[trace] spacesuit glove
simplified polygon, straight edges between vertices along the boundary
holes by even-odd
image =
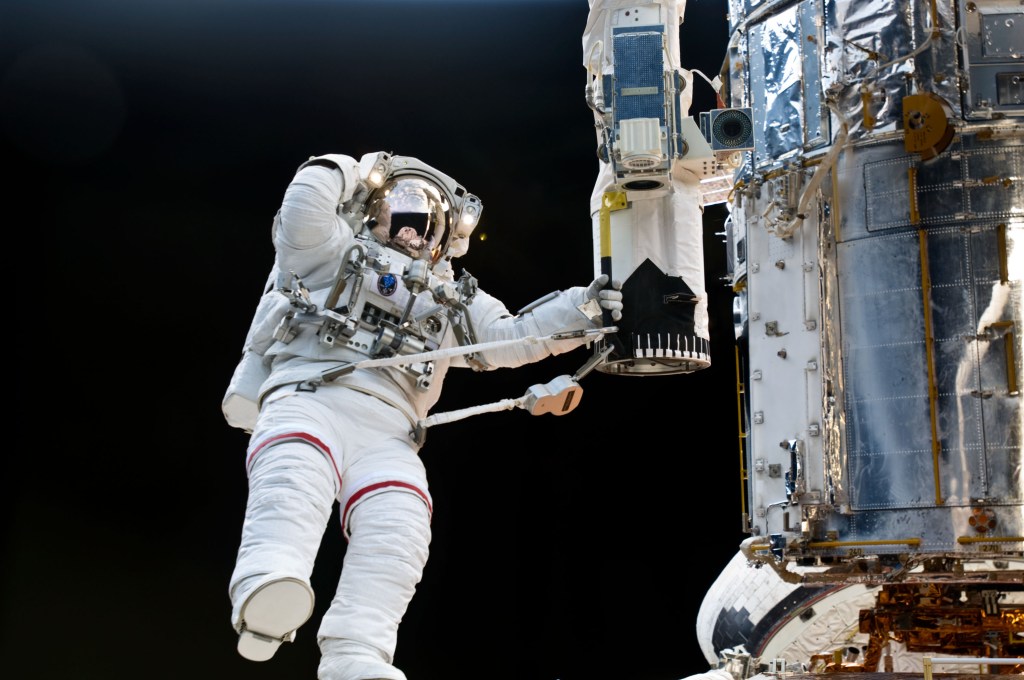
[[[379,207],[376,214],[371,214],[367,224],[370,226],[371,232],[380,242],[387,243],[391,237],[390,233],[391,229],[391,210],[389,205],[384,201],[377,201]]]
[[[378,225],[385,229],[390,233],[391,225],[391,206],[385,201],[380,201],[380,208],[375,218]]]
[[[363,179],[358,179],[354,182],[352,196],[342,204],[342,211],[348,213],[361,211],[365,209],[364,205],[370,193],[370,188]]]
[[[596,300],[601,308],[610,312],[613,321],[621,321],[623,308],[621,286],[621,281],[612,281],[611,287],[606,287],[610,277],[606,274],[601,274],[589,286],[586,292],[586,300]]]

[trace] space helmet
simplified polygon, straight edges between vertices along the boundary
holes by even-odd
[[[372,168],[381,171],[382,180],[367,201],[367,221],[372,233],[381,241],[394,245],[404,227],[415,232],[417,241],[413,247],[406,238],[401,244],[411,255],[428,258],[433,264],[465,254],[470,236],[479,221],[482,205],[477,197],[469,193],[449,177],[414,158],[380,153],[374,157]],[[385,218],[385,210],[390,214]]]

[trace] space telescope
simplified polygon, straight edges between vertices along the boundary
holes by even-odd
[[[728,0],[728,44],[721,71],[709,80],[721,108],[688,116],[695,74],[678,65],[685,2],[592,2],[583,40],[587,101],[594,113],[600,169],[592,198],[595,270],[622,280],[625,306],[614,348],[598,369],[608,373],[644,376],[693,372],[710,365],[700,233],[702,205],[724,201],[729,211],[724,234],[734,312],[741,528],[747,537],[707,593],[695,624],[710,678],[877,673],[1003,675],[1024,673],[1024,468],[1022,464],[1022,276],[1024,265],[1024,7],[1019,0]]]

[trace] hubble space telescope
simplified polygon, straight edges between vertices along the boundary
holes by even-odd
[[[746,539],[708,592],[697,619],[698,639],[714,678],[846,672],[1024,674],[1024,513],[1022,323],[1024,258],[1024,7],[1019,0],[728,0],[729,40],[722,70],[713,81],[721,108],[693,118],[686,116],[693,73],[678,68],[678,33],[685,2],[593,3],[584,40],[588,100],[596,114],[601,170],[593,197],[595,268],[622,280],[625,306],[618,346],[601,371],[637,375],[690,372],[708,366],[705,291],[698,277],[700,205],[722,201],[728,206],[725,235],[735,326],[740,437],[740,516]]]

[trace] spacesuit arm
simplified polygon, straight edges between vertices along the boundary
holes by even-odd
[[[340,155],[327,155],[310,159],[299,168],[286,190],[282,203],[274,222],[273,240],[277,253],[278,266],[283,271],[297,273],[311,287],[329,283],[334,274],[342,254],[354,237],[354,230],[339,209],[361,187],[358,162],[351,157]]]
[[[587,287],[575,287],[556,292],[517,315],[512,315],[502,302],[482,291],[478,291],[468,309],[478,343],[519,339],[531,336],[542,337],[558,332],[577,331],[601,327],[600,316],[593,318],[580,309],[588,300]],[[482,356],[489,368],[516,367],[570,351],[593,340],[592,336],[562,340],[533,343],[514,343],[504,347],[488,350]],[[456,359],[452,365],[467,365]]]

